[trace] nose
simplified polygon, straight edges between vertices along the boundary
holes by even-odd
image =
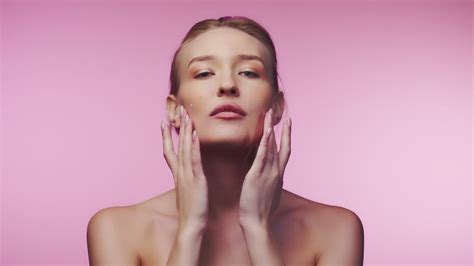
[[[229,76],[231,75],[227,75],[227,77],[223,81],[220,88],[219,89],[218,94],[219,96],[228,95],[235,96],[239,96],[239,91],[232,77]]]
[[[219,96],[228,95],[234,96],[238,96],[239,94],[239,92],[236,86],[231,86],[233,87],[221,87],[219,90]]]

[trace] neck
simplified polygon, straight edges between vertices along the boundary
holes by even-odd
[[[210,222],[224,223],[229,222],[233,223],[238,222],[240,196],[245,176],[253,163],[256,153],[257,147],[248,147],[244,149],[242,146],[233,146],[218,144],[213,145],[201,145],[201,159],[204,172],[208,185],[209,209],[209,218]]]

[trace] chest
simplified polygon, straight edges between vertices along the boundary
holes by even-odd
[[[203,237],[200,248],[199,265],[213,266],[214,265],[228,265],[232,264],[239,265],[251,265],[249,253],[243,232],[235,230],[231,232],[206,232]],[[282,228],[276,227],[272,229],[274,240],[280,254],[284,260],[286,265],[315,265],[315,253],[313,249],[308,247],[313,247],[313,246],[304,229],[296,227],[290,228]],[[171,251],[176,232],[174,227],[167,228],[162,226],[160,229],[160,237],[150,237],[154,235],[158,236],[157,233],[148,234],[140,251],[141,266],[151,266],[166,265],[167,259]]]

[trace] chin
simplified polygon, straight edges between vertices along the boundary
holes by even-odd
[[[241,132],[235,130],[225,130],[210,132],[207,134],[200,137],[200,141],[203,145],[228,147],[231,148],[242,149],[246,147],[251,146],[251,143],[255,143],[255,139],[254,142],[247,133]]]
[[[236,135],[235,130],[232,134],[232,132],[224,133],[225,132],[215,133],[210,136],[202,137],[202,142],[213,143],[241,143],[245,141],[245,136],[237,134]]]

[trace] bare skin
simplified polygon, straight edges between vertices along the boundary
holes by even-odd
[[[270,265],[334,265],[355,266],[362,265],[363,247],[363,228],[359,218],[348,209],[314,202],[282,189],[284,170],[290,154],[291,124],[287,120],[282,129],[280,145],[278,151],[273,128],[281,119],[284,107],[282,93],[274,93],[266,68],[268,56],[264,46],[255,38],[235,29],[222,28],[210,30],[200,35],[185,46],[180,57],[181,83],[178,95],[168,95],[166,111],[169,126],[162,128],[165,159],[170,167],[176,188],[146,201],[130,206],[103,209],[94,215],[89,222],[87,234],[89,257],[91,265]],[[215,119],[210,112],[221,103],[239,104],[245,112],[241,118],[234,120]],[[178,151],[174,151],[171,135],[171,129],[179,129]],[[213,60],[192,61],[194,57],[212,54]]]
[[[348,225],[354,225],[357,234],[363,233],[360,221],[356,214],[345,208],[314,202],[283,189],[280,205],[275,214],[276,218],[272,224],[273,232],[286,265],[344,265],[331,263],[325,264],[319,259],[325,254],[335,253],[331,250],[339,231]],[[121,239],[128,239],[122,250],[127,250],[131,265],[151,265],[158,266],[165,265],[175,238],[179,218],[176,207],[176,190],[172,189],[162,194],[137,204],[103,209],[100,213],[111,217],[119,229],[117,233]],[[218,225],[210,226],[202,243],[200,265],[227,265],[231,263],[237,265],[251,265],[242,231],[238,224],[230,222],[226,225]],[[363,241],[358,248],[359,253],[363,253]],[[341,244],[341,248],[335,248],[336,254],[344,247]],[[359,241],[363,240],[363,235],[358,236]],[[358,260],[362,261],[362,257],[358,256]]]

